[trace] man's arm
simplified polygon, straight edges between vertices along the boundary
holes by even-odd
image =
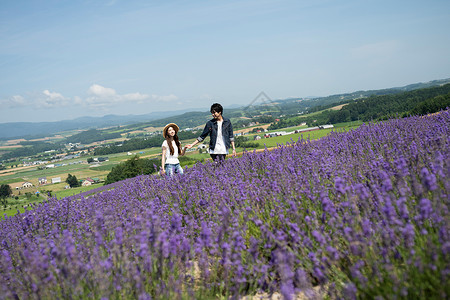
[[[210,132],[211,131],[211,127],[207,125],[210,123],[208,122],[205,126],[203,131],[201,135],[191,144],[186,146],[189,150],[191,148],[200,142],[202,142]]]
[[[236,156],[236,152],[234,139],[234,135],[232,125],[230,120],[229,130],[228,128],[229,132],[230,140],[232,148],[232,152],[233,156]]]

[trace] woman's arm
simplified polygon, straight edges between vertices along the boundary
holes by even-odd
[[[180,156],[184,156],[187,148],[187,146],[183,147],[182,148],[182,152],[181,150]]]
[[[164,169],[166,158],[166,147],[162,146],[162,153],[161,164],[161,168],[160,170],[161,174],[165,174],[165,169]]]

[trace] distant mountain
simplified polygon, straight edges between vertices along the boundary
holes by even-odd
[[[96,128],[134,124],[142,122],[146,122],[168,117],[182,114],[192,110],[193,109],[184,110],[156,112],[140,115],[127,115],[123,116],[117,115],[106,115],[102,117],[82,117],[70,120],[66,120],[53,122],[20,122],[0,123],[0,139],[23,138],[27,138],[31,137],[35,138],[42,137],[65,131],[74,130]]]

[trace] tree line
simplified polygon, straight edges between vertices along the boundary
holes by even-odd
[[[120,133],[108,133],[95,129],[89,129],[91,130],[84,131],[66,138],[66,142],[69,143],[73,143],[90,144],[94,142],[113,139],[122,137]]]

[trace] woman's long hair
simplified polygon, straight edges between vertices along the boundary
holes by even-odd
[[[174,155],[174,149],[171,141],[167,131],[171,127],[167,128],[165,134],[166,140],[170,150],[170,155]],[[181,154],[182,152],[181,145],[178,138],[177,133],[174,135],[174,139],[175,143],[176,144],[178,149],[178,153]]]

